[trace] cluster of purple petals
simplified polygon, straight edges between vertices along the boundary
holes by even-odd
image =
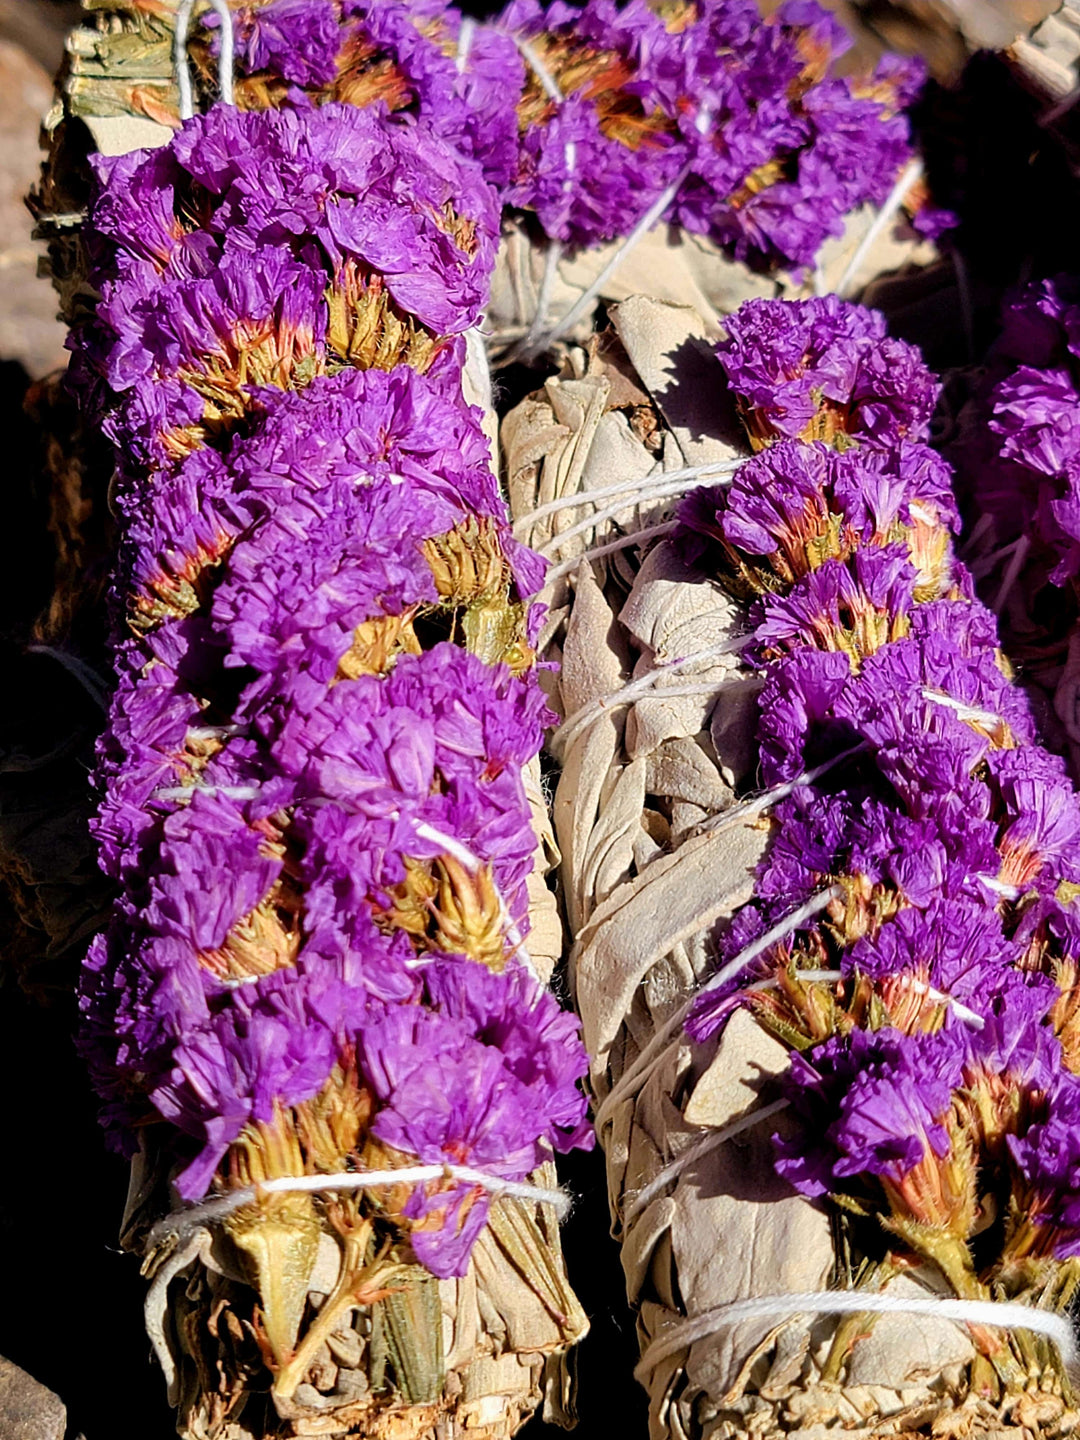
[[[535,844],[521,770],[538,751],[548,713],[534,675],[518,677],[446,640],[393,652],[392,635],[441,603],[424,543],[452,532],[489,537],[509,563],[509,603],[523,601],[542,584],[543,561],[513,541],[479,415],[462,400],[461,349],[450,346],[436,371],[322,368],[327,290],[350,261],[384,280],[402,313],[452,336],[475,321],[491,262],[495,216],[487,187],[418,123],[331,104],[255,115],[219,109],[187,124],[168,149],[103,163],[92,228],[104,299],[80,355],[122,450],[114,499],[122,530],[113,588],[116,687],[98,758],[100,863],[120,889],[108,927],[93,941],[81,979],[82,1040],[115,1144],[129,1150],[140,1125],[164,1121],[173,1129],[180,1196],[195,1201],[207,1192],[229,1147],[247,1130],[313,1098],[353,1063],[376,1102],[372,1135],[407,1156],[520,1181],[555,1152],[591,1142],[580,1083],[587,1062],[577,1029],[533,974],[519,941],[528,928],[526,884]],[[489,869],[504,911],[508,960],[499,974],[463,954],[429,953],[392,919],[411,870],[448,855],[468,870]],[[462,1274],[490,1204],[487,1190],[449,1180],[416,1188],[405,1206],[418,1259],[437,1275]],[[213,383],[243,398],[241,421],[172,451],[161,437],[199,422]],[[377,674],[344,663],[372,625],[391,638],[391,662]],[[476,222],[472,254],[461,251],[447,227],[448,206]],[[250,358],[257,349],[284,362],[273,380]]]
[[[1074,277],[1060,276],[1028,285],[1011,297],[1004,307],[1002,331],[971,429],[956,446],[955,458],[980,512],[994,517],[996,539],[1003,545],[1022,537],[1034,545],[1033,561],[1059,586],[1080,575],[1080,283]]]
[[[753,412],[759,435],[772,439],[800,439],[824,409],[838,413],[844,432],[879,445],[908,440],[926,441],[940,388],[915,347],[888,336],[884,315],[829,296],[779,305],[767,300],[749,301],[725,322],[726,336],[716,351],[744,412]]]
[[[778,1143],[778,1168],[803,1195],[870,1194],[879,1181],[894,1200],[917,1167],[961,1165],[974,1142],[987,1189],[1002,1183],[1041,1230],[1045,1254],[1080,1254],[1080,1078],[1050,1016],[1061,991],[1042,954],[1080,959],[1080,803],[1062,761],[1039,747],[1023,693],[1002,669],[994,618],[973,596],[970,578],[950,550],[948,533],[958,527],[946,466],[921,443],[936,388],[915,352],[888,340],[879,316],[831,301],[748,303],[733,319],[721,355],[752,432],[794,437],[805,431],[822,392],[848,412],[845,449],[781,438],[743,465],[728,490],[702,489],[684,503],[678,537],[687,559],[711,574],[740,563],[749,574],[772,575],[753,611],[753,655],[763,670],[758,729],[763,784],[784,786],[839,756],[836,768],[797,788],[773,807],[774,835],[750,904],[735,915],[720,957],[727,962],[828,885],[841,881],[854,897],[892,897],[885,916],[848,942],[838,961],[845,979],[868,979],[883,996],[923,994],[936,1017],[927,1028],[856,1028],[794,1055],[785,1087],[793,1122]],[[699,1001],[686,1027],[695,1040],[709,1038],[748,994],[742,987],[767,975],[819,922],[808,918],[781,947]],[[1040,334],[1049,355],[1062,322],[1056,310]],[[883,370],[867,362],[874,346],[892,358]],[[881,377],[859,390],[860,375]]]
[[[912,151],[904,111],[922,86],[920,63],[886,56],[863,84],[828,73],[851,43],[837,22],[813,0],[789,0],[764,24],[753,0],[708,0],[666,20],[642,1],[587,0],[583,5],[513,0],[494,22],[477,26],[441,0],[272,0],[240,7],[236,20],[241,70],[277,75],[294,86],[349,97],[347,81],[332,87],[360,46],[369,64],[390,64],[394,73],[394,105],[429,124],[440,137],[480,164],[505,203],[533,210],[548,236],[574,246],[602,243],[626,234],[673,185],[667,218],[748,258],[791,268],[811,265],[824,240],[841,233],[844,216],[861,205],[883,201]],[[921,228],[937,232],[953,222],[944,212],[926,212]]]
[[[283,386],[334,363],[327,349],[328,289],[358,283],[382,286],[399,312],[443,341],[451,390],[459,356],[450,339],[475,324],[486,297],[499,226],[494,194],[474,168],[420,122],[397,120],[382,109],[331,105],[247,113],[221,106],[187,122],[168,148],[97,160],[98,193],[90,214],[90,251],[101,299],[95,318],[74,340],[78,376],[106,417],[106,429],[123,455],[142,467],[163,468],[177,457],[176,432],[217,418],[214,397],[218,386],[246,403],[259,384]],[[455,234],[453,215],[465,222]]]

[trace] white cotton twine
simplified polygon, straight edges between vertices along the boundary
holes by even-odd
[[[700,477],[721,470],[723,474],[706,483],[716,486],[730,484],[733,473],[745,461],[736,461],[695,467],[673,472],[660,472],[637,482],[621,482],[615,487],[608,486],[594,492],[580,492],[539,508],[535,514],[584,504],[607,493],[626,491],[618,501],[595,512],[555,535],[539,547],[539,553],[546,557],[577,536],[595,529],[603,522],[613,518],[629,506],[680,496],[697,487]]]
[[[789,1103],[786,1099],[779,1099],[765,1106],[758,1108],[718,1129],[707,1134],[681,1151],[676,1158],[663,1167],[650,1181],[632,1196],[622,1215],[624,1229],[628,1229],[659,1194],[687,1168],[708,1153],[767,1119],[787,1108]]]
[[[596,277],[565,314],[533,344],[536,350],[546,350],[577,322],[627,256],[639,242],[660,220],[672,203],[692,168],[692,162],[688,162],[671,183],[657,198],[624,240],[620,244]]]
[[[471,17],[463,15],[460,25],[455,58],[455,63],[459,74],[463,72],[467,64],[476,30],[476,21]]]
[[[842,297],[847,297],[849,288],[869,250],[898,212],[909,191],[924,174],[924,166],[921,157],[914,157],[905,167],[893,187],[844,270],[837,284],[835,293]]]
[[[720,461],[668,471],[657,471],[646,476],[616,481],[608,485],[561,496],[525,512],[514,520],[513,531],[523,540],[538,521],[566,509],[582,508],[597,501],[619,495],[624,496],[618,509],[652,500],[656,491],[681,494],[699,486],[718,486],[730,484],[734,473],[752,457]],[[608,515],[590,515],[573,529],[561,532],[548,543],[552,547],[576,535],[597,527]]]
[[[730,638],[655,667],[618,690],[584,705],[563,720],[551,737],[564,751],[578,731],[619,707],[635,702],[659,686],[660,681],[697,664],[739,653],[751,643],[753,635],[748,634]],[[712,684],[707,688],[718,695],[729,688],[758,682],[755,676],[745,675]],[[669,692],[661,687],[655,697],[660,700]]]
[[[456,1180],[485,1190],[494,1195],[529,1203],[549,1204],[562,1219],[570,1207],[570,1197],[562,1189],[548,1189],[526,1182],[515,1182],[466,1166],[428,1164],[383,1171],[352,1171],[339,1173],[280,1177],[237,1189],[209,1201],[173,1212],[154,1225],[149,1234],[149,1249],[174,1235],[181,1240],[194,1230],[220,1222],[238,1209],[269,1194],[292,1193],[315,1193],[386,1188],[402,1184],[417,1184],[441,1180]]]
[[[181,0],[177,7],[173,55],[175,78],[179,93],[179,116],[182,122],[194,117],[193,89],[187,51],[187,41],[195,0]],[[220,45],[218,65],[219,95],[222,104],[234,105],[234,33],[232,16],[227,0],[207,0],[220,19]]]
[[[543,345],[540,338],[563,249],[562,242],[553,239],[548,242],[543,273],[534,314],[527,333],[511,353],[516,357],[528,356]],[[520,36],[512,35],[513,41],[522,56],[539,81],[543,90],[557,107],[561,107],[565,98],[560,87],[530,43]],[[567,195],[573,191],[577,160],[577,149],[575,141],[567,141],[564,146],[564,157],[567,173],[562,192]]]
[[[1064,1364],[1071,1369],[1077,1364],[1078,1352],[1072,1325],[1064,1315],[1011,1302],[893,1296],[881,1293],[852,1291],[831,1292],[823,1291],[759,1297],[726,1304],[667,1328],[646,1348],[633,1374],[644,1385],[655,1368],[667,1358],[729,1326],[758,1319],[791,1319],[804,1314],[890,1313],[922,1316],[996,1328],[1023,1329],[1049,1337],[1058,1345]]]
[[[567,575],[576,572],[583,562],[601,558],[635,546],[644,541],[664,536],[675,531],[678,521],[672,520],[630,532],[613,540],[588,548],[573,558],[550,568],[545,575],[545,585],[550,585]]]

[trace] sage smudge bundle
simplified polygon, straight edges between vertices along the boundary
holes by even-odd
[[[1039,747],[1028,705],[997,648],[996,629],[951,546],[958,520],[947,466],[925,443],[938,388],[914,349],[888,337],[880,315],[831,300],[747,303],[731,320],[711,376],[692,316],[654,307],[652,353],[621,309],[586,375],[549,384],[549,393],[593,383],[610,434],[632,423],[655,463],[613,517],[602,484],[589,497],[594,439],[564,432],[539,461],[518,445],[523,412],[503,426],[521,529],[595,515],[625,533],[603,536],[559,576],[550,641],[562,652],[561,723],[551,742],[564,767],[554,807],[574,942],[571,976],[586,1035],[612,1202],[657,1436],[815,1435],[838,1426],[854,1434],[1068,1434],[1076,1423],[1067,1307],[1076,1287],[1074,1108],[1080,1093],[1072,1020],[1076,997],[1078,803],[1062,762]],[[675,525],[662,517],[689,458],[686,436],[712,451],[713,481],[682,502]],[[563,458],[578,439],[583,455],[569,483]],[[564,485],[565,507],[546,497],[550,483]]]
[[[480,412],[464,403],[466,339],[487,291],[498,212],[484,179],[427,128],[345,105],[246,114],[224,105],[185,123],[169,146],[99,161],[86,238],[99,302],[75,329],[72,381],[117,452],[112,498],[121,531],[112,594],[116,687],[99,747],[97,844],[118,898],[82,969],[83,1043],[113,1143],[135,1160],[125,1240],[146,1254],[148,1328],[188,1436],[437,1435],[450,1423],[488,1436],[508,1435],[546,1393],[557,1414],[568,1397],[560,1358],[587,1325],[562,1272],[552,1155],[590,1141],[579,1083],[586,1062],[574,1019],[560,1012],[528,947],[529,917],[551,899],[531,871],[543,836],[534,766],[546,714],[531,651],[540,563],[509,533]]]

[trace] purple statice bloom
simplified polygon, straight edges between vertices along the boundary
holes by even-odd
[[[336,77],[338,53],[342,38],[339,16],[333,0],[271,0],[267,3],[243,5],[233,12],[236,66],[242,74],[269,72],[302,87],[328,86]],[[209,14],[203,22],[215,28],[219,22],[216,14]]]
[[[874,1032],[858,1030],[832,1039],[807,1054],[793,1054],[784,1089],[799,1128],[790,1137],[776,1140],[777,1170],[802,1194],[815,1198],[848,1188],[850,1180],[878,1176],[899,1187],[909,1172],[929,1158],[943,1159],[950,1152],[950,1136],[944,1122],[951,1107],[953,1088],[962,1082],[962,1070],[952,1042],[940,1036],[912,1036],[887,1028]]]
[[[103,281],[113,275],[133,304],[161,282],[161,251],[168,251],[169,274],[179,279],[211,276],[227,251],[251,254],[283,249],[330,279],[348,262],[380,278],[400,308],[440,335],[460,333],[475,323],[485,299],[499,224],[494,195],[472,163],[461,159],[422,122],[396,121],[381,107],[362,109],[332,103],[319,109],[246,112],[222,105],[187,122],[169,147],[169,162],[158,159],[159,152],[141,152],[142,162],[102,168],[101,183],[109,195],[93,204],[90,223],[98,229],[98,210],[105,207],[103,234],[113,243],[96,272]],[[149,236],[141,238],[139,213],[144,207],[155,224]],[[173,220],[173,234],[163,232],[160,216],[170,211],[186,221]]]
[[[949,1153],[951,1143],[946,1122],[954,1090],[963,1076],[952,1046],[941,1037],[906,1036],[881,1046],[885,1053],[870,1051],[839,1103],[839,1115],[829,1128],[828,1139],[837,1152],[831,1171],[838,1181],[867,1176],[879,1177],[899,1188],[908,1173],[932,1156],[940,1160]]]
[[[137,1147],[127,1128],[152,1112],[146,1096],[146,1079],[165,1075],[177,1037],[209,1021],[207,990],[194,953],[181,942],[149,938],[140,929],[139,908],[122,899],[115,904],[108,925],[96,935],[85,958],[79,980],[80,1050],[89,1066],[92,1081],[107,1105],[103,1118],[111,1146],[128,1155]]]
[[[274,346],[267,363],[287,375],[293,366],[313,355],[324,339],[326,322],[324,296],[325,278],[291,256],[287,250],[266,247],[252,255],[241,253],[226,254],[210,276],[160,283],[149,296],[139,296],[121,281],[107,285],[97,316],[115,332],[105,375],[111,388],[119,393],[148,378],[157,381],[168,377],[218,369],[226,374],[241,367],[241,358],[264,346]]]
[[[492,667],[445,643],[420,656],[403,655],[385,681],[367,675],[329,689],[309,680],[294,687],[287,705],[270,710],[257,724],[272,749],[274,762],[294,786],[304,812],[298,830],[306,845],[300,877],[313,892],[332,884],[334,897],[358,904],[377,899],[405,878],[404,858],[433,859],[446,848],[437,836],[452,836],[479,864],[490,864],[510,915],[523,924],[527,902],[524,887],[535,844],[519,769],[536,752],[548,713],[538,687],[511,678],[503,667]]]
[[[148,884],[148,898],[141,921],[150,932],[183,941],[196,953],[221,947],[231,929],[257,907],[281,874],[282,862],[268,847],[266,834],[246,822],[239,803],[220,794],[195,792],[185,806],[167,817],[162,825],[157,867]]]
[[[1074,376],[1080,345],[1080,292],[1075,279],[1061,276],[1024,287],[1006,300],[1002,315],[1003,330],[992,356],[987,380],[967,426],[954,446],[955,459],[983,514],[993,517],[995,537],[1000,545],[1022,536],[1030,551],[1026,567],[1027,584],[1034,590],[1047,578],[1056,585],[1064,584],[1080,570],[1080,435],[1076,420],[1080,396]]]
[[[1018,1212],[1024,1222],[1034,1227],[1042,1242],[1042,1253],[1063,1260],[1080,1256],[1080,1079],[1070,1074],[1062,1074],[1048,1095],[1047,1118],[1029,1126],[1023,1134],[1009,1135],[1007,1141],[1010,1157],[1019,1178]]]
[[[463,34],[463,15],[439,0],[272,0],[263,4],[245,4],[234,13],[237,69],[244,74],[268,74],[305,89],[311,98],[361,105],[385,100],[395,112],[405,112],[425,122],[458,153],[479,163],[488,182],[503,190],[514,181],[519,150],[514,110],[525,82],[525,64],[511,36],[489,25],[474,25]],[[304,97],[294,91],[284,103],[304,104]],[[208,14],[206,24],[216,28],[217,18]]]
[[[816,1199],[828,1195],[836,1187],[834,1169],[839,1156],[830,1134],[842,1098],[864,1066],[876,1061],[879,1066],[894,1053],[901,1037],[898,1031],[885,1030],[874,1033],[856,1029],[849,1036],[832,1038],[807,1055],[794,1051],[783,1087],[797,1129],[787,1137],[774,1136],[777,1170],[799,1193]]]
[[[191,776],[184,759],[188,734],[200,722],[200,707],[172,665],[153,661],[146,646],[132,638],[118,654],[116,689],[110,707],[109,722],[97,745],[98,783],[105,790],[101,807],[91,827],[99,848],[99,864],[106,874],[127,883],[143,869],[143,834],[154,823],[146,808],[156,791],[185,783]]]
[[[1059,476],[1069,463],[1080,459],[1080,396],[1070,370],[1064,368],[1040,370],[1030,366],[1022,366],[996,386],[989,399],[994,413],[989,428],[1002,437],[1001,454],[1007,460],[1015,460],[1051,476]]]
[[[317,498],[297,491],[262,520],[246,543],[235,551],[212,600],[212,619],[216,631],[228,640],[228,667],[251,666],[262,678],[246,686],[241,714],[250,713],[268,696],[285,694],[302,670],[326,686],[333,679],[359,625],[387,615],[400,615],[419,604],[436,602],[435,586],[421,549],[422,540],[435,529],[433,508],[406,485],[359,485],[340,481],[320,488]]]
[[[760,653],[773,657],[806,645],[828,650],[848,650],[870,655],[884,640],[895,636],[913,602],[916,577],[906,545],[894,544],[857,550],[848,564],[831,558],[804,576],[785,595],[765,597],[761,603],[762,620],[755,628],[755,643]]]
[[[1063,759],[1032,745],[998,752],[988,758],[988,768],[1003,811],[999,844],[1002,864],[1000,876],[1004,882],[1024,888],[1037,881],[1040,889],[1048,889],[1063,880],[1073,885],[1080,880],[1080,858],[1077,847],[1080,836],[1080,803]]]
[[[117,156],[92,155],[91,162],[96,182],[86,226],[90,259],[98,276],[120,275],[147,295],[161,277],[182,278],[208,273],[207,233],[181,218],[179,201],[186,191],[187,173],[171,146],[149,150],[139,149]]]
[[[994,847],[994,823],[946,806],[926,806],[928,815],[910,815],[851,779],[836,793],[826,793],[818,786],[802,785],[772,809],[775,825],[769,850],[756,871],[753,901],[737,913],[721,941],[718,961],[725,964],[821,889],[839,879],[850,881],[854,891],[868,895],[875,890],[895,894],[903,904],[921,912],[941,899],[988,906],[988,897],[978,882],[979,873],[993,876],[999,858]],[[732,1009],[732,996],[758,973],[750,968],[727,987],[701,997],[686,1025],[687,1033],[702,1042],[715,1033]],[[760,974],[770,973],[768,958],[760,962]],[[945,966],[942,977],[949,982],[952,972]]]
[[[534,210],[546,234],[572,246],[595,245],[629,232],[676,176],[681,158],[671,117],[662,113],[646,74],[658,51],[671,51],[673,40],[660,19],[638,0],[618,9],[610,0],[588,0],[580,10],[561,3],[542,9],[537,0],[512,0],[496,26],[534,52],[549,81],[561,90],[562,100],[553,99],[525,50],[525,82],[518,110],[520,136],[515,166],[504,194],[509,204]],[[563,87],[561,73],[563,59],[577,60],[575,89]],[[640,109],[640,114],[623,117],[620,108]]]
[[[823,443],[786,440],[776,442],[741,466],[724,492],[707,486],[692,492],[681,505],[675,541],[689,564],[720,567],[724,558],[708,546],[716,537],[752,556],[771,556],[781,579],[788,581],[820,561],[826,541],[844,554],[857,543],[882,545],[894,539],[897,525],[912,531],[911,549],[916,559],[934,532],[959,529],[959,517],[951,490],[951,474],[946,464],[928,446],[907,440],[886,448],[860,448],[839,453]],[[835,536],[829,536],[830,519],[842,522]]]
[[[439,334],[459,333],[475,323],[486,297],[499,223],[494,195],[471,163],[459,159],[425,124],[397,122],[382,109],[331,104],[318,109],[243,113],[221,106],[187,123],[173,143],[182,166],[216,198],[215,228],[231,249],[292,242],[308,248],[315,239],[335,273],[348,258],[382,277],[397,305]],[[447,212],[460,216],[464,227],[456,236]]]
[[[814,542],[823,540],[828,528],[830,491],[829,452],[826,446],[809,446],[793,441],[756,457],[737,470],[727,491],[717,503],[715,487],[710,491],[718,510],[724,510],[718,525],[727,543],[753,555],[771,555],[778,550],[791,573],[799,575],[811,564],[807,551]]]
[[[231,464],[243,475],[243,485],[279,499],[293,485],[315,490],[326,479],[405,481],[441,504],[442,527],[449,530],[465,514],[478,512],[506,523],[509,515],[491,470],[488,443],[482,428],[480,410],[467,406],[437,378],[400,365],[389,372],[345,370],[334,376],[319,376],[300,391],[283,393],[267,388],[256,395],[268,420],[234,451]]]
[[[1058,992],[1047,976],[1018,977],[1015,971],[1006,970],[1007,983],[990,989],[979,1008],[983,1021],[981,1029],[966,1023],[952,1024],[948,1031],[961,1057],[965,1086],[983,1112],[983,1141],[994,1145],[1007,1129],[1014,1129],[1023,1104],[1029,1112],[1040,1104],[1059,1082],[1064,1072],[1062,1045],[1047,1022],[1047,1014]]]
[[[869,657],[834,705],[836,716],[843,719],[878,751],[902,750],[908,743],[941,740],[952,746],[969,772],[983,759],[992,745],[983,728],[994,728],[979,682],[982,678],[976,666],[963,667],[963,658],[946,643],[932,646],[920,637],[898,640]],[[971,707],[975,725],[962,718],[963,706]],[[985,713],[987,718],[981,726],[977,721]],[[955,659],[955,670],[948,663]]]
[[[494,128],[491,139],[497,154],[493,165],[484,158],[484,146],[469,106],[463,69],[459,70],[454,42],[461,20],[443,3],[429,3],[425,0],[342,0],[342,14],[347,36],[342,58],[347,69],[353,49],[374,50],[373,60],[387,59],[409,98],[407,109],[458,153],[478,162],[488,182],[500,183],[500,163],[513,125],[511,111],[516,96],[503,88],[507,108]],[[351,101],[354,93],[346,80],[336,91],[342,100]],[[403,108],[395,96],[394,110]],[[503,87],[514,73],[512,66]],[[506,56],[505,45],[499,51]]]
[[[301,365],[323,367],[326,321],[325,278],[281,249],[260,249],[255,255],[228,254],[210,277],[162,282],[149,297],[136,297],[122,280],[107,284],[98,319],[113,335],[102,367],[111,390],[126,398],[104,428],[121,450],[131,450],[154,466],[169,458],[170,440],[179,425],[232,421],[249,402],[252,384],[286,384]]]
[[[726,320],[727,338],[717,346],[717,353],[743,409],[754,416],[755,428],[768,439],[798,438],[809,428],[824,404],[838,414],[842,431],[881,443],[925,439],[939,388],[914,347],[887,336],[882,314],[829,296],[802,301],[750,300]]]
[[[249,1122],[273,1123],[280,1107],[290,1107],[313,1098],[326,1083],[343,1050],[347,1035],[364,1025],[370,1004],[367,992],[326,973],[294,975],[282,970],[234,993],[230,1007],[217,1011],[203,1028],[190,1027],[173,1052],[170,1069],[150,1094],[158,1113],[201,1144],[199,1152],[175,1182],[182,1198],[195,1201],[204,1195],[225,1152]],[[327,1024],[328,1013],[338,1023]]]
[[[507,1064],[497,1044],[484,1043],[474,1017],[412,1006],[389,1008],[381,1019],[365,1024],[356,1037],[358,1062],[380,1105],[373,1124],[374,1134],[385,1144],[424,1164],[468,1166],[511,1181],[522,1180],[547,1157],[540,1142],[545,1127],[528,1088]],[[415,1186],[401,1213],[414,1222],[411,1238],[418,1260],[439,1277],[464,1274],[473,1242],[484,1225],[490,1203],[489,1191],[454,1179]]]
[[[958,213],[943,207],[931,205],[923,205],[911,218],[911,225],[920,237],[930,242],[937,242],[945,234],[959,226],[960,218]]]
[[[671,212],[676,222],[733,249],[737,256],[795,268],[811,265],[823,241],[841,233],[844,213],[864,203],[883,199],[910,153],[907,122],[893,112],[909,102],[922,77],[918,66],[881,67],[863,87],[849,79],[824,79],[830,64],[847,50],[851,42],[836,21],[816,4],[786,4],[764,22],[752,4],[715,0],[698,8],[696,19],[647,57],[638,87],[657,98],[678,126],[679,150],[689,168]]]
[[[1075,276],[1060,275],[1025,285],[1007,297],[1002,308],[1002,331],[993,351],[996,355],[1041,369],[1067,364],[1070,356],[1080,357],[1080,284]]]
[[[526,65],[512,37],[493,25],[476,25],[465,32],[465,19],[456,8],[447,6],[440,18],[453,45],[459,74],[458,89],[464,104],[464,132],[459,143],[463,151],[481,165],[485,177],[501,196],[516,177],[519,161],[519,139],[514,109],[525,85]]]
[[[847,728],[836,723],[834,707],[851,675],[850,657],[843,652],[806,649],[784,656],[767,666],[765,682],[759,698],[758,738],[763,782],[769,786],[791,781],[819,758],[818,752],[835,753],[858,742]]]
[[[499,976],[481,966],[448,959],[426,965],[422,974],[427,1002],[443,1014],[467,1020],[475,1037],[501,1052],[505,1066],[529,1088],[537,1123],[553,1149],[562,1154],[573,1148],[591,1148],[595,1137],[587,1119],[587,1101],[579,1083],[587,1073],[588,1061],[574,1016],[560,1010],[556,999],[521,964],[514,962]]]
[[[943,837],[955,837],[965,852],[977,834],[981,842],[976,853],[990,857],[988,874],[996,874],[998,865],[993,847],[994,828],[989,817],[991,797],[985,784],[973,771],[990,747],[986,739],[965,723],[946,705],[935,705],[923,695],[917,647],[894,644],[883,648],[880,666],[866,669],[835,706],[837,717],[846,720],[873,752],[874,764],[899,797],[905,811],[914,818],[931,820],[942,827]]]
[[[958,1027],[957,1034],[977,1035],[984,1054],[992,1038],[998,1048],[1004,1043],[996,1016],[1002,1000],[1007,1000],[1009,1017],[1017,1021],[1024,1010],[1031,1010],[1033,1023],[1042,1019],[1053,1000],[1053,987],[1044,977],[1027,975],[1018,967],[1023,948],[1004,936],[1001,920],[996,911],[968,895],[946,899],[935,895],[927,908],[905,907],[872,936],[861,940],[841,956],[841,967],[846,974],[861,974],[875,981],[928,986],[983,1016],[982,1031]]]
[[[1045,946],[1054,954],[1066,960],[1080,961],[1080,907],[1076,900],[1048,891],[1034,891],[1021,911],[1014,933],[1017,944],[1025,948],[1032,948],[1038,953]]]
[[[886,447],[864,447],[840,453],[830,452],[832,508],[853,528],[862,543],[883,543],[894,525],[940,527],[952,531],[960,531],[960,518],[952,491],[952,474],[946,462],[927,445],[908,439]],[[782,447],[774,445],[766,454],[773,455]]]

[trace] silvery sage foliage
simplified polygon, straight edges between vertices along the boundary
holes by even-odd
[[[122,532],[112,594],[116,688],[98,755],[100,864],[118,888],[108,927],[93,943],[81,977],[82,1038],[114,1145],[128,1154],[147,1140],[172,1163],[177,1200],[192,1203],[262,1179],[436,1163],[520,1182],[558,1152],[591,1143],[579,1082],[586,1062],[576,1025],[539,981],[528,960],[526,880],[536,845],[521,772],[538,751],[547,714],[529,649],[542,562],[512,540],[478,413],[462,400],[463,333],[477,320],[494,254],[497,209],[489,187],[425,125],[336,104],[247,114],[221,106],[185,124],[169,147],[100,161],[88,231],[101,305],[72,341],[83,402],[117,445],[113,500]],[[489,1191],[449,1174],[432,1182],[337,1194],[331,1207],[344,1258],[337,1313],[388,1294],[419,1266],[436,1277],[462,1276],[492,1204]],[[235,1210],[224,1224],[262,1295],[262,1349],[286,1404],[332,1328],[329,1303],[306,1340],[296,1341],[324,1213],[311,1195],[285,1194]]]
[[[938,388],[912,347],[886,337],[881,316],[832,300],[749,303],[733,317],[718,351],[756,451],[727,491],[700,490],[681,509],[683,556],[751,604],[750,660],[763,671],[758,726],[762,785],[797,786],[773,808],[770,845],[757,873],[754,899],[736,914],[721,943],[720,961],[731,960],[802,904],[833,886],[831,901],[724,985],[698,999],[686,1027],[694,1040],[706,1041],[743,1007],[791,1050],[781,1089],[788,1110],[776,1138],[776,1168],[799,1193],[829,1207],[844,1235],[846,1272],[870,1290],[927,1264],[948,1293],[969,1300],[1012,1300],[1063,1309],[1075,1289],[1080,1248],[1080,985],[1080,805],[1062,760],[1040,747],[1027,703],[997,645],[995,618],[978,600],[950,539],[959,526],[947,465],[925,443]],[[1059,1359],[1021,1333],[972,1326],[971,1389],[983,1399],[1013,1405],[1026,1387],[1071,1393]],[[840,1326],[822,1376],[841,1378],[860,1327]]]

